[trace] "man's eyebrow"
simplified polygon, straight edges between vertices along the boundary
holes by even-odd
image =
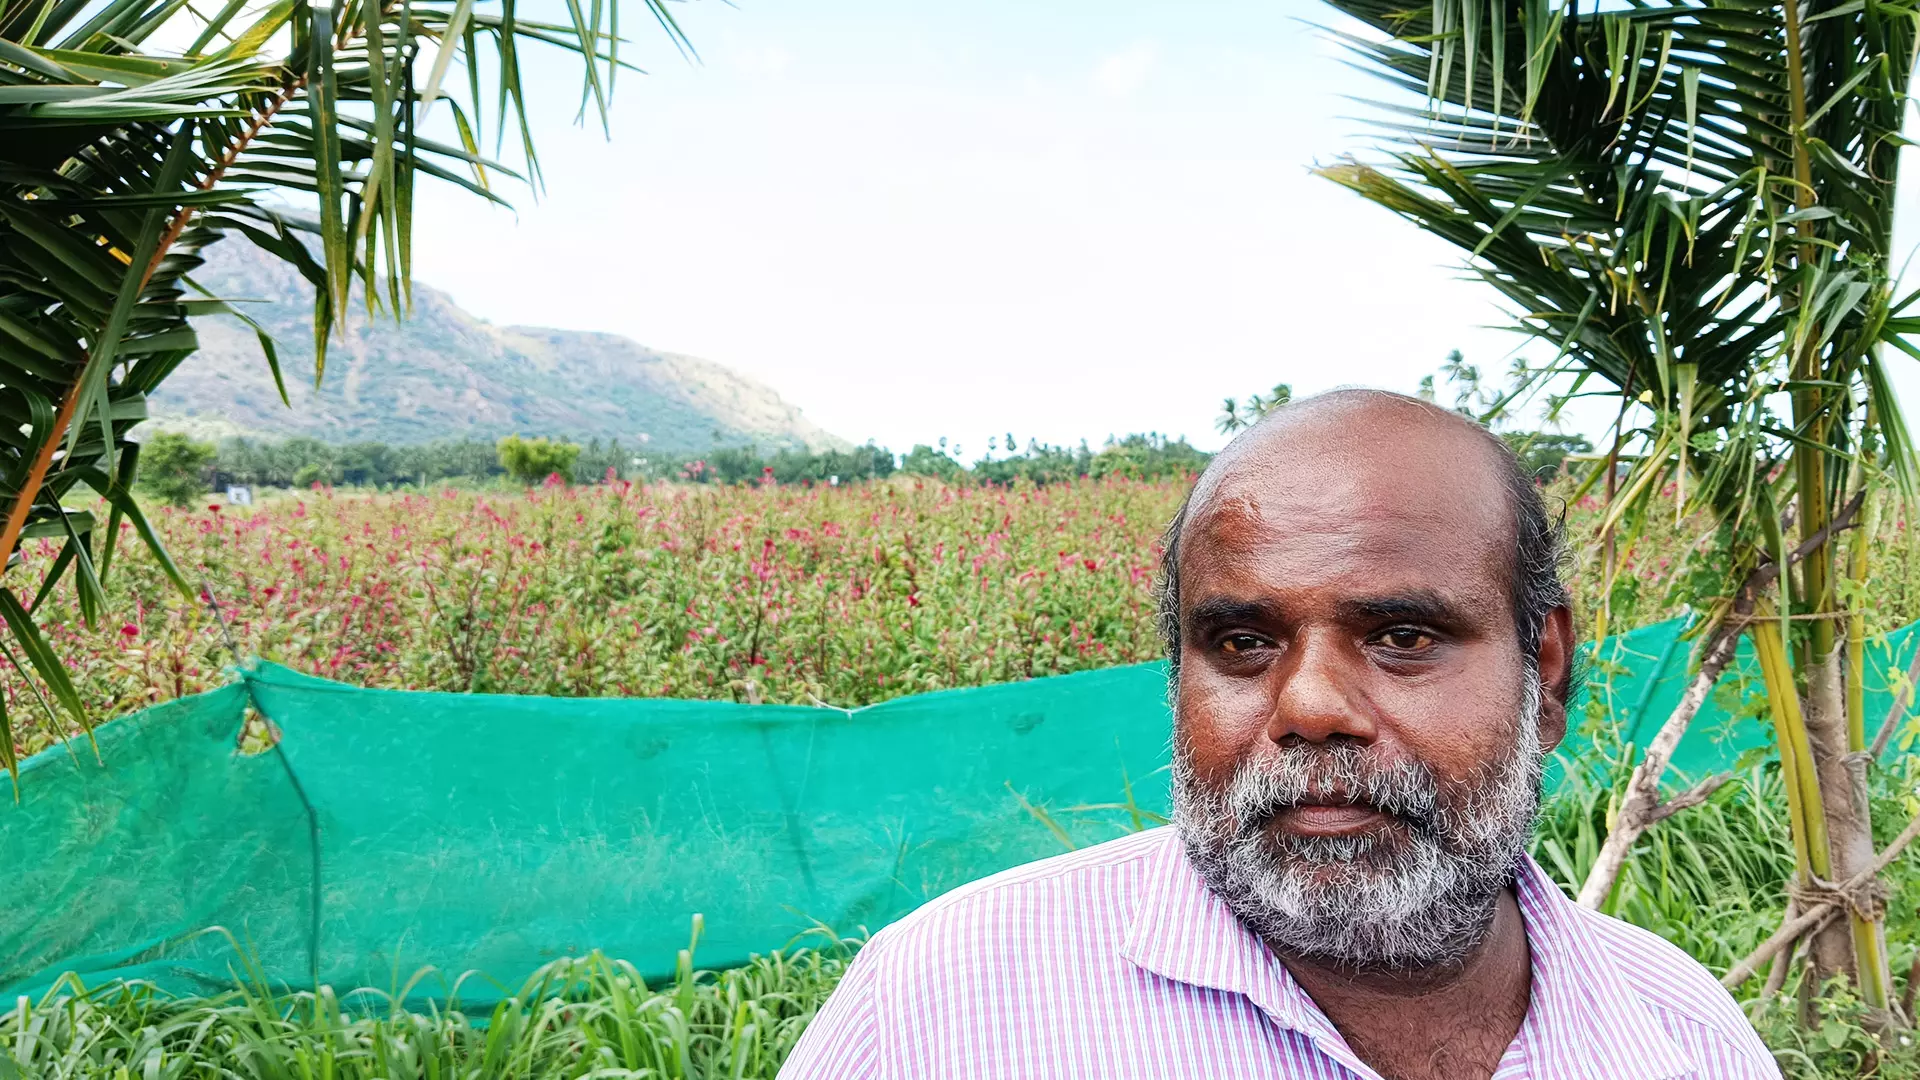
[[[1475,608],[1457,603],[1434,591],[1422,589],[1382,596],[1357,598],[1340,602],[1339,607],[1343,616],[1356,620],[1383,620],[1392,619],[1436,623],[1458,623],[1471,621]]]
[[[1270,601],[1237,599],[1229,597],[1211,597],[1195,604],[1187,617],[1196,626],[1214,626],[1237,623],[1271,623],[1280,617],[1280,607]]]

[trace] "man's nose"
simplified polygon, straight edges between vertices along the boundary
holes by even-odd
[[[1371,707],[1360,690],[1364,658],[1353,655],[1351,647],[1329,634],[1303,633],[1271,675],[1275,679],[1267,736],[1278,745],[1290,737],[1321,744],[1340,736],[1371,743],[1378,734]]]

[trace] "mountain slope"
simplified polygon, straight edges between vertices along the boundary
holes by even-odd
[[[157,426],[216,435],[313,436],[332,442],[375,440],[397,444],[465,436],[493,438],[513,433],[555,436],[575,441],[612,437],[666,451],[694,451],[753,442],[762,447],[846,447],[846,442],[816,426],[771,389],[709,360],[653,351],[619,335],[528,327],[496,327],[460,309],[446,294],[415,282],[413,315],[398,324],[388,315],[369,317],[356,302],[347,331],[333,334],[322,389],[312,389],[312,289],[292,269],[239,237],[216,245],[195,280],[218,296],[251,302],[235,305],[266,327],[276,341],[293,408],[281,404],[253,332],[230,316],[195,320],[202,348],[173,374],[148,404]]]

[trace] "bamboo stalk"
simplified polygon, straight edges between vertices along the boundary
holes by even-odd
[[[1846,647],[1847,670],[1846,695],[1849,753],[1860,753],[1866,749],[1865,720],[1865,663],[1866,619],[1864,609],[1856,603],[1849,606]],[[1860,526],[1853,531],[1848,544],[1848,578],[1857,597],[1865,586],[1869,570],[1870,546],[1876,523],[1875,506],[1865,503],[1860,511]],[[1867,441],[1874,427],[1875,411],[1870,403],[1862,429],[1859,450],[1849,470],[1848,493],[1850,498],[1864,499],[1867,471],[1872,466]]]
[[[1756,621],[1749,625],[1748,631],[1759,659],[1775,728],[1787,793],[1796,859],[1802,877],[1828,875],[1828,849],[1821,793],[1813,769],[1812,753],[1800,707],[1798,693],[1786,655],[1786,645],[1770,603],[1756,603]]]

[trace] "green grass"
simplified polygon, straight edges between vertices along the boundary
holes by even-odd
[[[840,976],[852,949],[851,943],[834,949],[775,954],[723,972],[698,972],[683,951],[679,976],[651,989],[630,964],[596,954],[551,963],[484,1015],[468,1015],[455,1001],[432,1013],[411,1012],[392,1006],[393,996],[370,991],[275,994],[248,980],[220,998],[170,999],[143,985],[113,984],[89,990],[73,982],[56,988],[37,1003],[22,1000],[0,1018],[0,1077],[246,1080],[453,1080],[457,1078],[771,1078]]]
[[[1754,767],[1706,802],[1649,831],[1638,844],[1605,908],[1609,913],[1662,935],[1717,972],[1724,972],[1758,946],[1780,924],[1786,882],[1795,867],[1784,819],[1784,794],[1776,768]],[[1567,782],[1545,809],[1535,842],[1534,857],[1571,892],[1584,880],[1607,833],[1608,812],[1620,796],[1614,786],[1577,779]]]
[[[1795,867],[1785,822],[1786,802],[1776,762],[1749,769],[1705,802],[1654,827],[1636,845],[1605,910],[1673,942],[1718,975],[1747,956],[1780,926],[1784,916],[1786,883]],[[1763,972],[1734,991],[1789,1080],[1839,1080],[1870,1076],[1902,1080],[1920,1079],[1920,1050],[1910,1032],[1883,1046],[1868,1030],[1860,1003],[1837,986],[1823,995],[1800,995],[1802,969],[1796,965],[1786,978],[1786,993],[1762,1001]],[[1535,838],[1534,855],[1571,894],[1584,879],[1606,834],[1609,813],[1621,796],[1622,785],[1588,773],[1565,782],[1545,809]],[[1890,889],[1887,934],[1899,991],[1920,954],[1920,866],[1911,855],[1893,863],[1883,877]],[[1870,780],[1877,846],[1884,847],[1920,806],[1913,796],[1920,771],[1910,759],[1874,774]]]

